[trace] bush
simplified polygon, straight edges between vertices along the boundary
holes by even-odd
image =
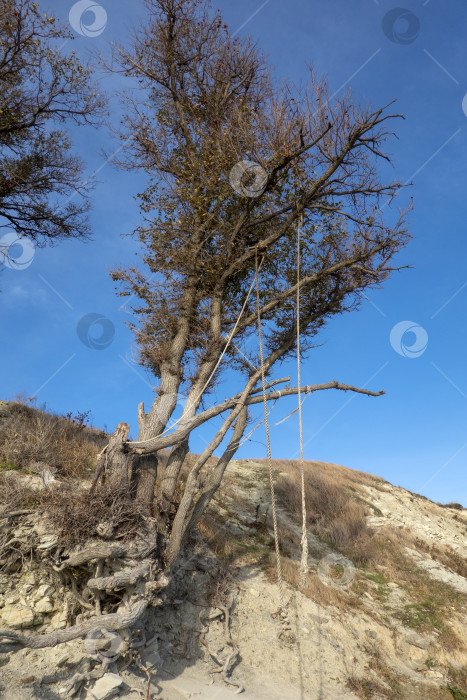
[[[64,477],[82,477],[94,467],[97,454],[107,442],[107,435],[102,431],[95,430],[71,419],[49,414],[18,402],[8,403],[8,411],[4,411],[0,417],[0,469],[14,469],[26,471],[37,471],[46,467]]]

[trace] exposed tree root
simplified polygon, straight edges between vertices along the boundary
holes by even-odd
[[[70,698],[77,694],[80,691],[84,684],[89,682],[92,680],[98,680],[106,673],[111,661],[105,659],[100,666],[92,670],[85,672],[77,673],[73,676],[65,687],[63,692],[66,698]]]
[[[199,636],[200,641],[206,648],[209,654],[221,668],[212,670],[210,674],[221,673],[222,677],[226,684],[231,685],[237,688],[237,693],[243,692],[244,687],[230,679],[229,675],[234,664],[238,657],[239,653],[238,647],[231,635],[230,626],[230,613],[234,600],[234,596],[231,592],[229,599],[228,605],[218,605],[219,611],[209,616],[207,620],[213,620],[219,617],[224,620],[224,632],[226,641],[232,650],[224,661],[216,652],[211,649],[205,637],[205,635],[209,628],[208,624],[203,628]]]
[[[151,567],[154,566],[154,562],[148,560],[134,567],[130,567],[116,573],[111,576],[98,578],[92,578],[88,580],[87,585],[90,589],[105,590],[109,591],[123,589],[130,585],[134,585],[140,578],[146,578],[150,575]]]
[[[103,615],[99,617],[94,617],[79,624],[63,630],[57,630],[48,634],[27,636],[10,630],[0,630],[0,639],[5,639],[15,643],[20,646],[32,649],[36,649],[50,647],[79,638],[83,637],[97,627],[103,627],[110,630],[121,630],[129,627],[139,620],[148,606],[148,601],[144,599],[135,602],[133,606],[126,612]],[[0,653],[4,651],[0,642]]]

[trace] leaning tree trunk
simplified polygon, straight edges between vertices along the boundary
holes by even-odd
[[[163,468],[160,480],[159,492],[156,495],[156,504],[157,516],[162,526],[166,525],[171,512],[171,508],[174,504],[173,500],[175,494],[177,483],[183,464],[189,448],[189,441],[188,436],[183,442],[176,446],[171,450],[166,463]]]
[[[129,487],[130,478],[129,471],[130,455],[124,453],[122,445],[128,438],[130,427],[128,423],[120,422],[117,426],[105,450],[104,465],[104,477],[109,486],[119,489],[124,489]],[[100,476],[99,467],[96,477]]]
[[[154,454],[142,456],[135,456],[133,463],[132,474],[134,481],[135,496],[136,500],[141,506],[142,512],[146,515],[151,516],[158,470],[158,461],[157,454]],[[139,433],[138,440],[147,439]]]

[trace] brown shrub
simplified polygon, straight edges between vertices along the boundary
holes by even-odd
[[[98,453],[106,443],[108,438],[104,432],[93,429],[67,418],[53,415],[17,402],[8,404],[8,412],[0,417],[0,469],[11,468],[28,471],[35,471],[35,465],[46,465],[49,469],[56,470],[61,476],[70,477],[85,476],[95,465],[95,460]]]
[[[111,487],[104,483],[92,494],[70,483],[63,483],[48,490],[31,487],[20,475],[0,474],[0,516],[23,509],[33,511],[44,516],[63,544],[72,545],[97,535],[115,538],[126,538],[138,532],[143,532],[145,522],[137,503],[131,499],[126,489]],[[0,525],[6,519],[0,517]]]
[[[98,535],[111,538],[126,538],[144,531],[144,519],[139,506],[135,501],[131,499],[126,488],[119,488],[111,487],[104,483],[92,494],[87,491],[79,490],[75,487],[66,484],[59,488],[40,493],[40,507],[53,529],[65,544],[74,544]],[[104,528],[99,531],[98,526]]]

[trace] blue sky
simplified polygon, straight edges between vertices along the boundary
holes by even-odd
[[[391,482],[441,502],[457,501],[467,506],[466,470],[467,454],[467,264],[467,44],[465,40],[467,5],[460,0],[414,0],[399,6],[385,0],[286,0],[216,0],[233,33],[251,34],[266,52],[278,78],[305,79],[307,62],[327,78],[332,92],[350,87],[356,100],[377,107],[396,99],[395,110],[406,116],[396,124],[397,136],[387,147],[394,161],[389,176],[411,183],[415,206],[410,216],[411,243],[399,257],[400,264],[413,267],[394,274],[382,290],[372,291],[360,310],[334,319],[320,336],[321,347],[311,351],[301,370],[303,383],[316,383],[332,379],[388,393],[378,398],[327,391],[308,396],[303,407],[305,458],[337,463],[380,475]],[[21,392],[56,412],[91,410],[94,424],[112,430],[122,419],[129,422],[136,437],[138,401],[152,402],[152,379],[133,362],[133,337],[124,322],[128,317],[108,273],[113,266],[134,263],[138,245],[126,236],[140,221],[134,196],[144,183],[143,177],[116,170],[101,154],[118,148],[105,129],[81,128],[70,130],[76,150],[85,161],[88,175],[98,170],[91,220],[95,240],[87,243],[72,241],[35,251],[32,261],[22,269],[3,268],[0,280],[2,398],[11,399]],[[101,1],[101,25],[92,37],[80,34],[93,19],[92,13],[83,14],[72,47],[83,57],[96,50],[106,53],[111,40],[123,41],[144,10],[141,2]],[[271,426],[273,457],[296,458],[298,454],[298,414],[278,426]],[[108,319],[109,341],[106,348],[94,349],[81,341],[77,329],[98,316]],[[240,449],[238,457],[261,457],[266,455],[263,425]],[[40,5],[65,20],[76,3],[54,0]],[[270,416],[273,425],[296,407],[296,397],[278,403]],[[221,399],[238,391],[239,385],[230,375],[216,390]],[[192,438],[191,449],[200,452],[211,433],[204,428]],[[114,95],[117,79],[100,76],[104,88]],[[294,362],[276,371],[275,376],[297,375]],[[113,118],[118,119],[118,102],[112,97]]]

